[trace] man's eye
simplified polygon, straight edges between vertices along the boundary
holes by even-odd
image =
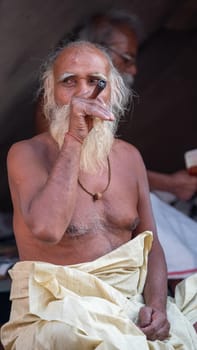
[[[93,78],[89,78],[89,83],[92,85],[97,85],[97,84],[100,79],[98,78],[91,77]]]
[[[69,78],[65,78],[62,82],[64,83],[64,85],[68,86],[72,86],[71,87],[75,85],[75,79],[73,78],[67,77]]]

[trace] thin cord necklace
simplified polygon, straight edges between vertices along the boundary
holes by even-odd
[[[111,170],[109,157],[107,157],[108,171],[108,181],[106,186],[102,192],[98,192],[94,193],[89,192],[81,183],[78,178],[78,183],[80,186],[85,192],[93,197],[93,201],[95,201],[99,200],[103,197],[104,191],[105,193],[108,188],[110,184],[111,180]]]

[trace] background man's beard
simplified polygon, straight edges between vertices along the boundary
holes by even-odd
[[[97,118],[94,118],[94,125],[92,129],[89,133],[82,146],[81,156],[80,161],[80,169],[86,172],[91,173],[95,173],[102,170],[107,164],[106,159],[110,152],[114,138],[117,126],[117,119],[115,122],[103,121]],[[61,148],[64,141],[65,134],[68,130],[69,126],[69,113],[70,109],[68,104],[61,107],[55,106],[51,109],[51,116],[50,131],[52,136]]]
[[[134,84],[134,76],[129,73],[121,73],[121,75],[125,84],[128,88],[132,88]]]

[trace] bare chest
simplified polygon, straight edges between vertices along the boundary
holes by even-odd
[[[83,235],[87,233],[96,233],[103,234],[112,233],[115,235],[121,235],[125,232],[133,233],[138,223],[137,202],[137,193],[135,196],[135,191],[131,191],[130,195],[127,187],[122,186],[121,189],[117,189],[112,183],[106,192],[102,194],[101,198],[95,200],[94,196],[86,192],[81,188],[79,186],[75,210],[73,214],[72,219],[66,231],[70,236]]]

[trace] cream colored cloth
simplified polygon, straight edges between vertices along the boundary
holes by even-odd
[[[197,336],[191,324],[186,316],[193,322],[197,321],[197,298],[196,291],[197,275],[189,277],[187,283],[182,285],[176,296],[177,307],[174,300],[168,302],[168,317],[171,324],[171,330],[169,339],[163,342],[157,341],[147,341],[145,336],[136,325],[139,310],[143,305],[142,293],[146,277],[148,252],[151,248],[152,236],[151,232],[144,232],[132,240],[108,254],[92,262],[67,266],[57,266],[49,263],[31,262],[18,262],[10,272],[13,281],[11,290],[12,308],[10,320],[2,329],[2,340],[6,350],[90,350],[94,349],[103,350],[197,350]]]
[[[159,198],[153,193],[150,193],[151,202],[154,216],[156,223],[158,235],[161,244],[163,248],[166,260],[168,272],[168,279],[182,279],[187,277],[197,272],[197,246],[196,242],[197,230],[197,222],[193,220]]]

